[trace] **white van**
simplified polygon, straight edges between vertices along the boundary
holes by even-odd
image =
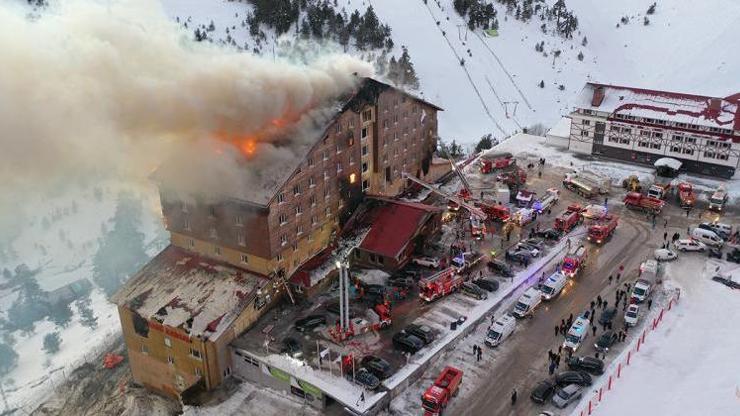
[[[540,291],[533,287],[528,288],[517,302],[512,313],[516,318],[522,318],[532,314],[536,308],[542,301],[542,295]]]
[[[650,259],[643,262],[640,266],[640,278],[647,281],[652,284],[657,281],[657,277],[659,270],[659,264],[656,260]]]
[[[488,330],[484,343],[491,347],[496,347],[502,342],[514,331],[516,324],[515,318],[510,315],[506,314],[494,322],[494,323]]]
[[[544,300],[550,300],[559,295],[562,290],[567,282],[567,278],[564,274],[560,272],[556,272],[549,277],[547,279],[542,285],[540,289],[542,296]]]
[[[590,326],[590,321],[584,317],[578,317],[567,332],[563,346],[563,348],[570,349],[575,352],[588,335]]]
[[[715,232],[708,230],[700,228],[694,228],[691,233],[692,238],[701,242],[709,246],[718,247],[722,247],[724,242]]]
[[[652,290],[652,282],[642,279],[636,281],[633,288],[630,299],[639,304],[645,301],[650,294]]]

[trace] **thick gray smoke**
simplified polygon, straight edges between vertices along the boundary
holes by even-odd
[[[325,55],[308,64],[262,58],[192,41],[192,33],[186,32],[167,19],[156,0],[118,0],[103,2],[88,0],[65,0],[29,19],[27,7],[0,2],[0,182],[6,195],[26,190],[42,190],[69,179],[99,174],[103,172],[143,179],[164,160],[170,160],[182,174],[182,184],[192,184],[218,192],[229,192],[234,185],[244,189],[258,172],[295,156],[294,145],[301,149],[312,134],[311,128],[326,113],[320,107],[354,88],[360,76],[371,76],[372,66],[347,55]],[[220,154],[213,151],[214,142],[257,135],[256,157],[244,164],[229,156],[240,153],[222,149]],[[272,144],[276,122],[294,134],[281,136],[281,147]],[[195,158],[202,170],[192,169]]]

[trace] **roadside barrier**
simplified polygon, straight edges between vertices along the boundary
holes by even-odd
[[[641,334],[634,338],[628,347],[614,360],[605,373],[609,373],[608,377],[603,376],[596,385],[592,387],[591,392],[592,396],[587,400],[582,400],[576,408],[571,412],[571,416],[589,416],[594,414],[600,403],[606,398],[607,394],[621,377],[623,368],[628,367],[632,362],[632,357],[640,351],[642,345],[646,343],[646,338],[647,334],[657,329],[662,321],[667,311],[671,311],[675,305],[677,305],[680,298],[680,290],[676,289],[670,296],[668,303],[658,311],[656,310],[653,314],[652,320],[646,325]]]

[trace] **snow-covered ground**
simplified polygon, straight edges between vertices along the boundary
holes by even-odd
[[[667,266],[665,274],[681,287],[680,303],[669,313],[665,314],[664,320],[656,330],[651,332],[640,352],[634,355],[630,366],[624,369],[622,376],[598,407],[595,414],[603,416],[634,414],[668,415],[672,414],[688,416],[712,415],[723,416],[737,415],[740,408],[740,365],[737,358],[737,350],[740,343],[740,326],[735,318],[740,307],[740,293],[712,280],[716,267],[720,266],[720,272],[734,274],[736,280],[740,278],[740,267],[726,262],[705,261],[704,257],[688,255]]]
[[[145,237],[147,255],[156,254],[167,241],[162,226],[158,195],[153,187],[109,181],[93,186],[72,185],[57,195],[39,195],[18,214],[22,224],[17,235],[11,236],[5,259],[0,268],[7,268],[12,271],[20,264],[25,264],[31,269],[39,269],[35,277],[42,291],[52,291],[80,279],[87,279],[92,282],[93,259],[103,234],[113,226],[110,222],[116,210],[118,194],[129,191],[137,201],[142,201],[141,230]],[[121,333],[116,306],[109,302],[102,291],[94,289],[90,296],[90,307],[98,323],[94,329],[82,325],[80,311],[74,302],[70,306],[73,313],[67,326],[57,326],[47,319],[36,323],[31,333],[0,331],[5,339],[12,339],[12,346],[18,355],[17,365],[2,379],[9,405],[24,405],[35,400],[64,378],[64,373],[93,358],[94,354],[109,345]],[[0,291],[0,317],[7,318],[8,309],[17,297],[17,290],[5,288]],[[60,350],[52,355],[42,351],[44,335],[57,331],[61,339]]]

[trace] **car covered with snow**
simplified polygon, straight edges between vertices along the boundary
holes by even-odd
[[[462,293],[468,296],[478,300],[484,300],[488,298],[487,292],[478,286],[468,282],[462,284],[461,291]]]
[[[510,266],[504,262],[499,260],[494,260],[488,261],[487,266],[489,270],[504,277],[513,277],[513,272]]]
[[[420,339],[426,344],[430,344],[435,338],[434,331],[427,325],[414,324],[410,324],[404,329],[406,333],[413,335]]]
[[[562,237],[563,233],[562,231],[552,228],[548,229],[547,229],[540,231],[535,232],[535,236],[542,238],[546,240],[555,241],[559,240]]]
[[[535,244],[527,242],[528,241],[524,241],[519,243],[518,243],[516,247],[517,249],[524,250],[530,253],[532,257],[537,257],[539,256],[541,252],[541,248],[537,247]]]
[[[624,317],[624,321],[626,325],[631,326],[635,326],[637,323],[639,315],[639,305],[635,304],[630,304],[625,312]]]
[[[415,257],[412,259],[412,263],[425,267],[431,268],[435,268],[435,269],[439,267],[440,263],[439,259],[433,257],[427,256],[422,256],[420,257]]]
[[[393,336],[392,341],[394,347],[399,350],[408,353],[412,354],[417,352],[424,347],[424,342],[417,337],[407,333],[404,331],[400,331]]]
[[[585,371],[591,374],[600,375],[604,373],[604,362],[601,360],[593,357],[587,356],[580,357],[572,356],[568,362],[568,367],[572,370]]]
[[[671,261],[677,259],[677,253],[669,249],[659,248],[661,249],[656,249],[654,252],[654,258],[659,261]]]
[[[676,250],[684,252],[691,251],[702,251],[706,250],[706,246],[704,243],[691,239],[680,239],[674,242],[674,246]]]
[[[571,384],[557,390],[552,399],[553,404],[557,407],[562,409],[568,406],[569,404],[578,400],[582,397],[582,393],[583,387],[577,384]]]
[[[555,391],[556,387],[555,383],[550,380],[542,380],[536,384],[530,395],[531,400],[536,403],[543,404],[552,397]]]
[[[582,216],[587,219],[599,219],[604,217],[607,213],[607,209],[604,205],[594,204],[589,204],[583,209]]]
[[[392,370],[390,364],[385,360],[379,357],[371,355],[367,355],[361,359],[361,366],[380,379],[384,379],[388,378],[392,374]]]
[[[357,384],[369,390],[376,390],[380,385],[380,379],[373,374],[365,368],[361,368],[353,373],[348,373],[348,378],[352,379]],[[354,378],[352,377],[354,373]]]

